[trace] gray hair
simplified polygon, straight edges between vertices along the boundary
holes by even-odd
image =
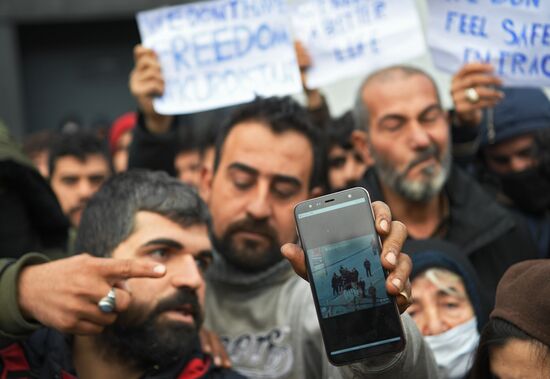
[[[356,129],[368,132],[369,122],[369,111],[365,103],[362,98],[362,95],[366,86],[375,80],[381,80],[386,81],[395,79],[395,74],[401,74],[401,76],[408,77],[415,75],[420,75],[426,77],[433,84],[437,97],[438,103],[441,103],[440,96],[435,81],[431,75],[419,68],[408,65],[394,65],[374,71],[364,79],[357,92],[354,105],[353,112]]]

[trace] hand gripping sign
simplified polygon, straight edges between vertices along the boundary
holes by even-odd
[[[435,65],[442,70],[452,73],[456,72],[463,64],[473,62],[488,62],[494,66],[496,74],[501,77],[506,85],[525,86],[550,86],[550,0],[429,0],[428,42],[431,50]]]

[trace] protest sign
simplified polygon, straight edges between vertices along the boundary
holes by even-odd
[[[528,86],[550,86],[550,0],[428,0],[429,16],[428,42],[433,56],[435,65],[442,70],[452,73],[456,72],[463,64],[471,62],[491,62],[495,69],[495,73],[503,79],[505,85]]]
[[[154,106],[157,112],[163,114],[182,114],[218,108],[253,100],[256,95],[266,96],[291,94],[302,90],[292,37],[288,25],[287,5],[284,0],[219,0],[168,7],[137,13],[137,21],[143,45],[152,49],[158,54],[165,83],[165,91],[162,97],[155,99]]]
[[[309,0],[296,6],[292,20],[295,37],[302,42],[312,59],[312,67],[308,70],[307,87],[314,88],[351,76],[359,75],[379,67],[397,63],[422,55],[426,50],[422,29],[415,5],[413,0]]]

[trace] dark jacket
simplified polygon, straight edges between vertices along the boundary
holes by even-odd
[[[44,379],[49,378],[70,379],[77,378],[72,359],[71,348],[71,338],[51,329],[43,328],[36,332],[23,342],[17,342],[0,349],[0,378],[16,378],[31,377]],[[165,369],[152,368],[141,377],[145,379],[197,379],[201,378],[222,379],[240,379],[245,378],[234,371],[214,367],[211,358],[201,352],[197,345],[197,349],[186,359]]]
[[[179,146],[180,134],[183,128],[178,128],[176,118],[170,128],[166,133],[158,134],[153,134],[146,129],[143,114],[139,111],[137,125],[133,130],[133,134],[132,141],[129,148],[128,169],[140,168],[154,170],[164,171],[173,176],[177,175],[176,174],[174,162]]]
[[[63,213],[55,195],[46,181],[39,173],[27,157],[22,152],[10,137],[6,128],[0,122],[0,257],[18,257],[30,251],[40,251],[45,252],[66,250],[67,234],[69,223]]]
[[[455,244],[466,254],[476,270],[487,299],[491,299],[490,309],[492,307],[498,282],[508,267],[523,260],[536,258],[537,254],[536,249],[525,226],[518,222],[512,214],[499,205],[484,191],[480,185],[457,167],[452,169],[451,174],[444,188],[444,192],[449,201],[450,214],[446,234],[443,239]],[[360,184],[368,190],[373,201],[384,200],[380,186],[374,170],[368,170]]]

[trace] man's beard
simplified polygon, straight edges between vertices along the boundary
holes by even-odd
[[[402,172],[397,171],[391,164],[383,158],[371,147],[370,151],[376,163],[374,166],[380,180],[397,194],[410,201],[423,203],[438,195],[449,177],[452,162],[452,158],[450,146],[444,155],[440,158],[440,152],[435,144],[431,144],[428,148],[420,152],[407,166]],[[419,180],[408,180],[407,175],[414,167],[430,158],[434,158],[438,162],[440,162],[440,169],[436,172],[437,168],[433,166],[429,166],[421,170],[423,178]]]
[[[198,346],[198,333],[203,321],[202,310],[195,292],[184,287],[171,297],[161,300],[157,306],[153,309],[143,321],[135,321],[144,314],[141,309],[135,309],[131,312],[120,316],[114,324],[106,327],[102,333],[96,337],[96,343],[105,358],[125,362],[137,368],[146,369],[155,365],[162,367],[168,366],[184,359]],[[160,321],[159,316],[165,311],[181,309],[182,305],[193,316],[194,325],[168,320]]]
[[[255,220],[247,216],[245,219],[230,224],[222,236],[218,239],[210,225],[210,237],[217,252],[225,258],[228,263],[241,270],[249,272],[258,272],[263,271],[274,265],[283,259],[280,249],[278,234],[276,230],[268,224],[267,220]],[[249,232],[259,234],[265,237],[268,242],[267,248],[262,248],[263,243],[253,240],[245,240],[241,243],[237,243],[234,236],[239,232]]]

